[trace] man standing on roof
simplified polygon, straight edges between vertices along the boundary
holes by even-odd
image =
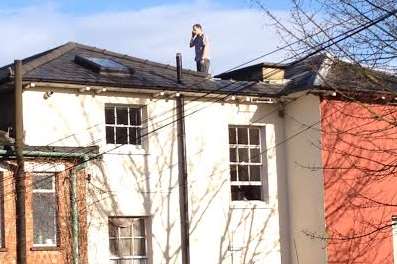
[[[208,74],[209,70],[210,63],[209,56],[209,44],[207,36],[204,33],[201,25],[199,24],[195,24],[194,26],[193,24],[192,36],[190,42],[190,47],[195,47],[195,59],[197,67],[197,71],[199,72],[203,72]]]

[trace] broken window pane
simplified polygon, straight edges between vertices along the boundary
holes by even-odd
[[[244,198],[244,199],[249,200],[261,200],[261,186],[241,186],[241,190],[243,194]]]
[[[232,186],[232,200],[262,200],[261,195],[261,186]]]
[[[106,107],[105,110],[105,120],[106,124],[115,124],[114,107]]]

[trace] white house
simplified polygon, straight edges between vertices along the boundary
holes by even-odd
[[[180,198],[180,189],[177,122],[177,99],[183,97],[186,150],[188,215],[190,264],[208,263],[237,264],[297,263],[312,264],[326,263],[326,250],[322,242],[310,238],[304,231],[324,233],[323,182],[322,171],[309,171],[302,166],[321,164],[321,150],[311,145],[322,138],[319,130],[302,130],[302,123],[315,123],[320,120],[319,97],[308,94],[296,93],[282,94],[285,87],[282,81],[257,82],[221,80],[183,69],[181,83],[177,83],[177,68],[75,43],[69,43],[23,60],[23,116],[26,146],[63,148],[68,153],[83,152],[87,147],[98,146],[97,154],[92,155],[79,179],[84,192],[79,221],[86,223],[80,230],[81,263],[97,264],[108,263],[155,264],[182,263]],[[41,263],[50,263],[57,254],[65,256],[69,253],[59,241],[59,215],[47,206],[36,215],[32,206],[28,221],[33,222],[26,235],[32,237],[27,254],[33,258],[40,258]],[[13,70],[11,65],[0,68],[0,131],[13,126]],[[30,158],[27,172],[31,173],[32,180],[49,173],[58,177],[68,169],[63,160],[35,159]],[[13,219],[1,217],[4,253],[0,250],[1,263],[15,263],[15,243],[12,235]],[[12,176],[12,157],[3,153],[0,169],[7,175]],[[54,193],[54,197],[63,189],[50,182],[51,189],[34,185],[32,193]],[[301,123],[283,117],[298,112]],[[2,215],[14,209],[4,201]],[[36,217],[45,216],[45,224],[40,225]],[[48,198],[37,196],[41,203],[49,202]],[[59,208],[63,200],[54,198]],[[62,228],[70,224],[66,218]],[[40,239],[40,247],[34,247]]]

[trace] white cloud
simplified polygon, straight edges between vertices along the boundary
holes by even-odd
[[[0,27],[2,31],[2,39],[0,49],[0,66],[11,62],[16,58],[23,58],[62,44],[68,41],[74,41],[142,58],[174,65],[176,52],[182,52],[184,57],[184,66],[194,69],[194,49],[189,49],[188,44],[192,24],[201,23],[209,36],[211,48],[212,73],[219,73],[276,48],[279,43],[278,35],[272,27],[268,25],[266,19],[259,10],[249,9],[227,9],[210,4],[209,1],[199,1],[188,5],[167,5],[137,10],[129,10],[118,12],[108,12],[79,16],[61,12],[56,6],[49,4],[10,11],[0,10]],[[275,61],[281,58],[283,54],[277,54],[264,59],[268,61]],[[277,13],[282,16],[287,14]]]

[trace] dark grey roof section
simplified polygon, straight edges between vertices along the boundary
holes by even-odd
[[[240,79],[245,74],[249,79],[249,72],[256,71],[261,68],[271,68],[284,70],[284,77],[286,81],[278,96],[281,96],[303,91],[317,91],[321,90],[342,91],[352,93],[395,93],[397,92],[397,79],[395,75],[372,69],[367,68],[360,65],[339,60],[325,54],[319,54],[303,59],[299,59],[288,64],[275,64],[263,63],[254,65],[218,75],[216,76],[228,79],[233,76],[235,76]]]
[[[283,88],[283,86],[256,82],[242,81],[238,82],[227,80],[216,80],[205,74],[189,70],[183,70],[182,77],[182,84],[178,83],[176,77],[176,67],[145,60],[76,43],[70,42],[56,48],[33,56],[23,60],[24,74],[24,81],[46,82],[114,87],[125,89],[147,89],[194,92],[201,93],[248,95],[253,96],[275,97]],[[123,76],[104,75],[77,64],[75,61],[75,56],[93,57],[111,60],[126,66],[134,70],[134,74]],[[7,75],[5,73],[11,65],[0,68],[0,76]],[[10,78],[2,78],[0,81],[6,82]]]
[[[268,67],[269,68],[281,69],[285,69],[288,65],[289,64],[276,63],[264,62],[256,64],[237,69],[225,72],[214,76],[216,78],[225,79],[225,80],[229,79],[233,79],[233,78],[236,74],[245,73]]]
[[[291,93],[303,91],[311,89],[319,89],[322,83],[318,83],[319,74],[327,75],[327,72],[319,73],[326,68],[327,59],[327,55],[320,54],[306,59],[301,61],[299,59],[295,62],[290,63],[286,68],[285,66],[284,78],[288,80],[285,86],[281,92],[282,95],[286,95]],[[321,76],[325,78],[327,76]]]

